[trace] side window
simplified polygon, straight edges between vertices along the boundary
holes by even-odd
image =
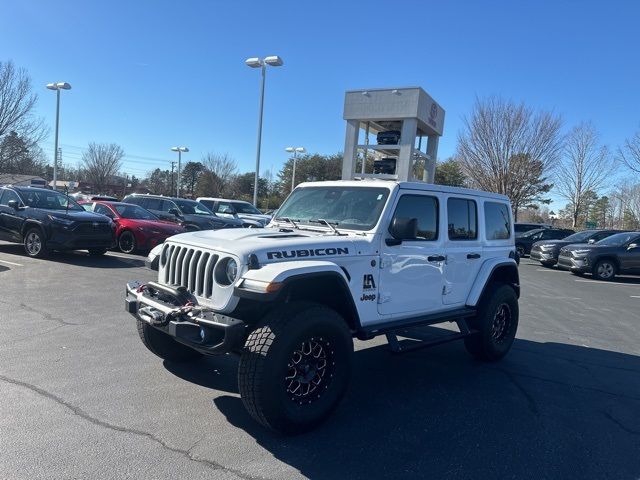
[[[398,202],[396,209],[394,213],[394,218],[416,218],[418,221],[418,227],[417,240],[436,240],[438,237],[438,200],[434,197],[418,195],[403,195]]]
[[[5,189],[2,193],[0,197],[0,205],[7,206],[9,201],[14,200],[18,201],[19,205],[20,204],[22,203],[19,197],[13,190]]]
[[[99,204],[95,204],[94,211],[95,213],[99,213],[100,214],[105,215],[111,218],[115,218],[115,217],[112,211],[107,207],[103,205]]]
[[[602,232],[593,236],[592,238],[594,241],[595,242],[599,241],[613,234],[610,232]]]
[[[448,228],[448,235],[450,240],[472,240],[477,238],[477,210],[476,201],[458,198],[449,198],[447,202]]]
[[[162,201],[161,199],[153,198],[144,198],[142,206],[145,208],[152,210],[161,210],[161,205]]]
[[[173,202],[166,200],[162,200],[161,203],[161,207],[158,209],[160,210],[167,213],[172,209],[177,209],[177,206]]]
[[[486,240],[498,240],[509,239],[511,235],[511,231],[510,216],[508,207],[506,204],[494,202],[484,202]]]
[[[84,203],[80,206],[86,211],[92,212],[94,208],[95,203]]]

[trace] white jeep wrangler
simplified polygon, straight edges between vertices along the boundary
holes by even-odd
[[[519,278],[515,258],[513,223],[508,198],[496,194],[417,182],[367,180],[305,183],[295,189],[266,228],[188,232],[172,237],[154,251],[158,258],[158,282],[127,284],[125,308],[136,317],[140,338],[149,350],[170,362],[188,361],[203,355],[234,353],[240,354],[238,381],[241,398],[252,417],[264,426],[283,433],[294,433],[310,429],[329,415],[343,397],[350,379],[354,337],[364,341],[385,334],[393,351],[399,352],[462,338],[468,351],[479,359],[491,361],[501,359],[512,346],[518,323]],[[455,321],[461,331],[432,340],[414,341],[420,336],[415,327]]]

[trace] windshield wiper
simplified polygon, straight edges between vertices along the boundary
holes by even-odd
[[[311,223],[318,223],[322,225],[324,225],[331,229],[334,234],[339,235],[347,235],[344,233],[342,233],[337,230],[333,225],[338,225],[338,223],[337,222],[333,222],[333,224],[324,219],[319,219],[315,220],[312,219],[308,220]]]
[[[296,222],[292,219],[288,217],[278,217],[277,216],[276,221],[282,220],[293,225],[294,228],[299,228]]]

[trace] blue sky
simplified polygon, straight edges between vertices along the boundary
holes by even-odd
[[[127,154],[160,160],[125,159],[124,170],[139,176],[156,167],[169,168],[173,145],[188,145],[192,151],[182,158],[196,161],[207,151],[231,153],[245,172],[254,169],[259,73],[242,63],[249,56],[281,55],[285,67],[268,70],[263,139],[262,169],[279,168],[286,159],[285,146],[303,144],[310,152],[335,153],[344,147],[343,97],[347,89],[421,85],[445,108],[447,117],[439,154],[442,159],[453,154],[462,117],[469,113],[475,97],[496,94],[561,114],[567,128],[583,120],[593,120],[605,143],[614,148],[640,127],[640,38],[638,31],[640,1],[541,1],[304,1],[77,1],[5,0],[1,3],[0,57],[29,70],[39,94],[38,112],[53,126],[55,107],[54,93],[43,88],[47,82],[68,81],[74,89],[63,93],[60,138],[65,162],[75,163],[89,141],[119,143]],[[45,149],[53,151],[53,134]]]

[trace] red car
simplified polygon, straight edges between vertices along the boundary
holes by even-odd
[[[173,222],[161,220],[155,215],[147,210],[137,205],[119,202],[96,201],[92,202],[79,202],[85,210],[105,215],[112,219],[116,227],[116,239],[119,250],[125,253],[132,253],[138,250],[147,251],[159,244],[169,237],[186,231],[183,227]]]

